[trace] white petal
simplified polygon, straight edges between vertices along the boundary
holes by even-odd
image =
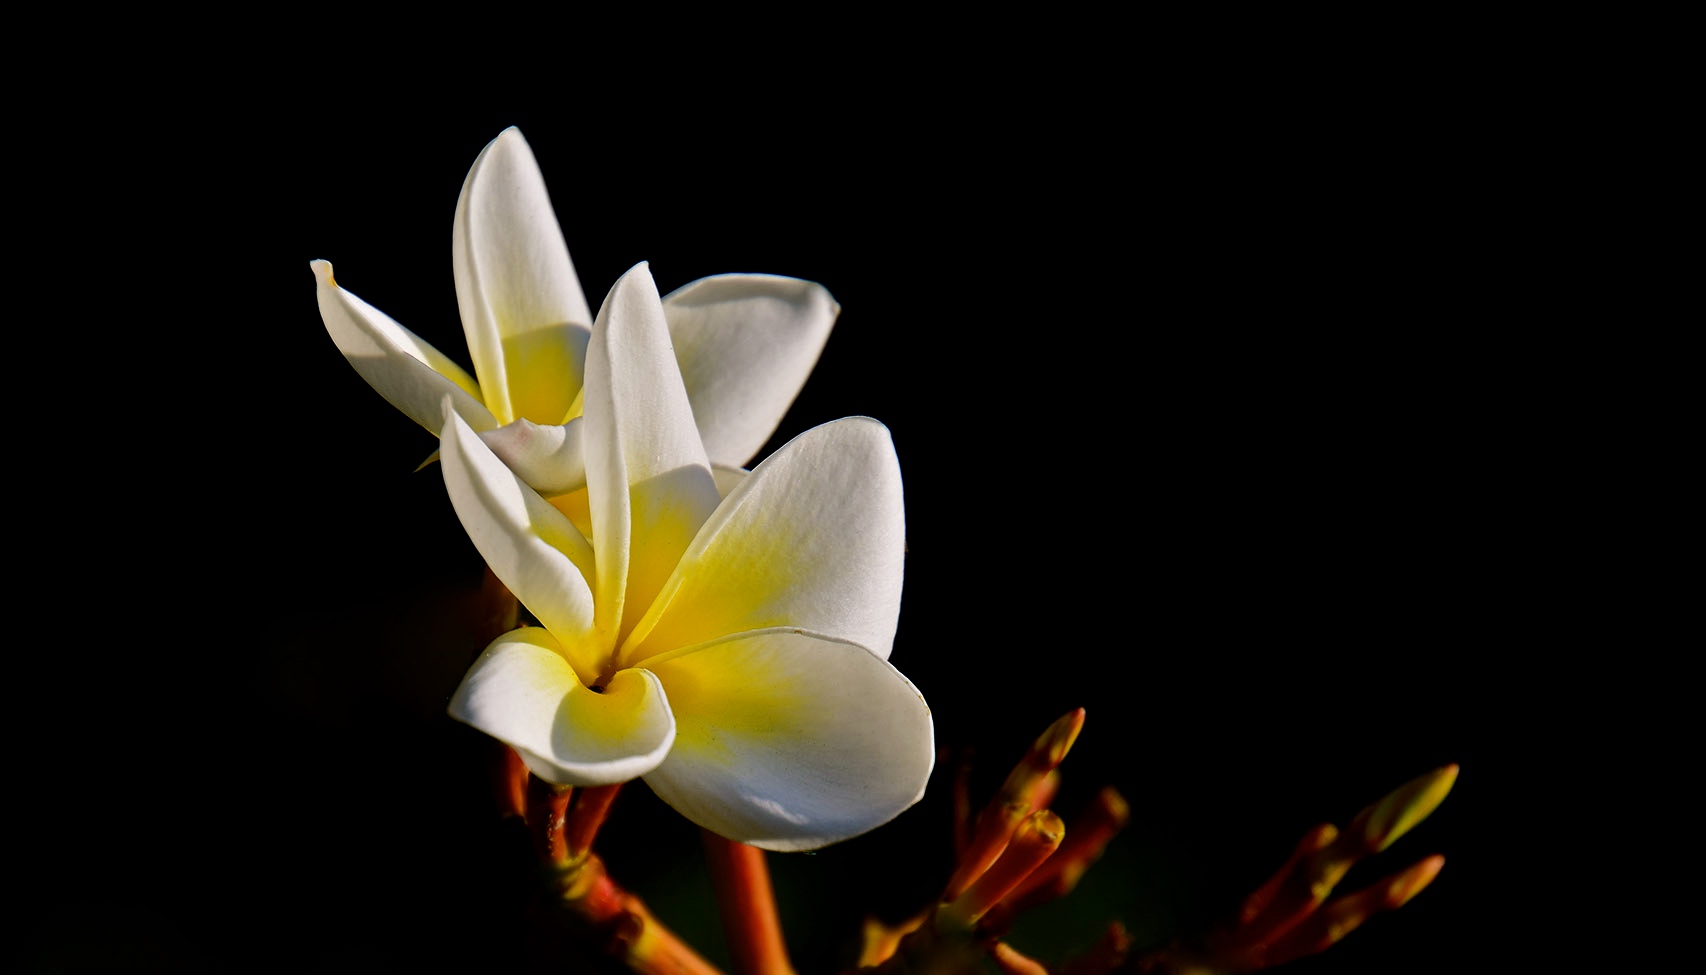
[[[540,627],[529,627],[507,633],[492,643],[474,663],[450,701],[449,714],[513,746],[535,776],[560,785],[601,785],[627,781],[653,770],[669,751],[675,734],[674,720],[658,678],[644,671],[630,670],[616,674],[599,693],[584,686],[562,655],[560,645]]]
[[[777,275],[727,274],[698,279],[664,297],[665,314],[685,384],[708,456],[714,463],[745,466],[774,433],[819,358],[840,308],[826,288],[813,282]]]
[[[477,431],[497,427],[497,422],[483,404],[475,381],[454,361],[374,307],[337,285],[330,262],[318,260],[310,262],[317,281],[317,301],[328,333],[358,373],[389,402],[436,435],[442,424],[442,400],[449,395],[455,408]]]
[[[601,307],[588,354],[583,437],[591,519],[597,559],[597,598],[599,625],[616,645],[647,607],[719,499],[668,338],[661,305],[648,266],[642,263],[621,276]]]
[[[773,850],[811,849],[854,836],[887,822],[922,797],[936,754],[930,712],[917,689],[889,664],[861,648],[791,631],[770,631],[741,637],[647,663],[668,692],[678,731],[670,754],[645,780],[661,798],[696,823],[730,839]]]
[[[581,420],[577,418],[565,424],[543,426],[524,419],[518,420],[497,429],[481,432],[480,437],[505,464],[525,482],[546,497],[562,494],[585,486],[584,456],[580,438]]]
[[[487,145],[470,169],[458,200],[453,229],[453,262],[457,297],[474,367],[488,406],[503,424],[522,417],[544,424],[564,423],[582,384],[582,363],[592,319],[536,161],[519,131],[512,126]]]
[[[765,460],[717,507],[627,646],[617,652],[624,665],[634,667],[651,655],[742,631],[775,627],[799,627],[863,646],[881,658],[888,658],[899,616],[905,552],[904,506],[898,461],[887,428],[873,419],[852,416],[805,431]]]
[[[574,664],[587,680],[595,680],[601,663],[596,644],[587,639],[595,618],[589,578],[594,557],[584,537],[566,517],[518,479],[459,417],[449,411],[441,439],[441,465],[451,502],[471,540],[494,574],[566,648]]]
[[[743,468],[713,464],[712,471],[720,497],[726,498],[734,489],[748,477],[750,472]]]

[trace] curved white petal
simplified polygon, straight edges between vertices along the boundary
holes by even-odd
[[[714,463],[744,466],[774,433],[819,358],[840,309],[828,290],[818,283],[782,276],[751,274],[723,274],[692,281],[663,299],[669,330],[707,455]]]
[[[611,289],[599,313],[588,354],[582,433],[592,527],[597,559],[597,601],[599,622],[614,647],[645,610],[719,499],[670,345],[660,300],[647,265],[642,262],[623,275]]]
[[[440,458],[451,503],[471,540],[494,574],[563,645],[577,669],[589,680],[596,679],[601,655],[588,639],[595,619],[590,580],[594,559],[591,548],[570,520],[517,478],[458,416],[447,409]]]
[[[581,420],[577,418],[565,424],[545,426],[521,419],[496,429],[481,432],[480,437],[506,465],[526,483],[546,497],[567,493],[585,486],[585,468],[580,440]]]
[[[442,423],[442,400],[449,396],[457,413],[465,418],[477,431],[497,427],[497,421],[482,403],[480,388],[464,369],[424,340],[335,282],[332,264],[321,259],[310,262],[317,281],[317,300],[326,330],[357,372],[391,404],[436,435]]]
[[[512,126],[487,145],[471,167],[458,200],[453,227],[453,260],[456,293],[475,371],[488,406],[503,424],[522,417],[544,424],[564,423],[582,384],[582,364],[592,319],[534,155],[519,131]]]
[[[648,663],[668,693],[677,728],[674,747],[646,781],[662,799],[694,822],[730,839],[772,850],[809,850],[863,833],[890,820],[922,797],[936,754],[930,712],[918,690],[891,665],[859,647],[789,630],[752,633]]]
[[[675,736],[674,720],[660,681],[649,672],[633,670],[616,673],[600,693],[585,686],[561,653],[561,646],[543,629],[529,626],[500,636],[475,661],[450,701],[449,712],[454,717],[513,746],[535,776],[560,785],[603,785],[631,780],[654,769],[668,752]]]
[[[656,654],[742,631],[772,627],[799,627],[863,646],[881,658],[888,658],[899,616],[905,551],[904,505],[898,461],[886,427],[871,418],[849,417],[807,430],[765,460],[718,507],[684,556],[647,617],[635,630],[632,646],[621,647],[617,658],[631,667]]]

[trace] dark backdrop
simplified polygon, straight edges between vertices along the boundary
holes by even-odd
[[[76,508],[77,542],[56,548],[37,578],[69,603],[36,610],[55,634],[28,662],[72,693],[78,715],[23,750],[32,918],[21,951],[37,970],[378,967],[555,960],[519,917],[526,861],[484,792],[485,739],[445,717],[444,704],[478,646],[467,620],[482,570],[425,458],[435,444],[350,370],[318,321],[310,259],[332,260],[341,283],[466,364],[450,270],[450,220],[466,168],[503,126],[519,125],[536,151],[590,303],[639,260],[666,291],[706,274],[755,270],[821,281],[844,307],[818,368],[768,448],[817,423],[860,412],[890,426],[905,479],[910,557],[894,662],[930,700],[942,748],[974,750],[979,800],[1054,717],[1087,708],[1057,808],[1068,818],[1103,784],[1130,800],[1133,820],[1071,901],[1014,933],[1014,943],[1051,962],[1085,946],[1115,917],[1148,942],[1207,922],[1278,864],[1298,836],[1443,763],[1461,763],[1458,787],[1430,821],[1344,883],[1347,890],[1437,851],[1447,863],[1433,887],[1297,972],[1450,971],[1482,931],[1510,765],[1490,716],[1513,705],[1498,662],[1522,653],[1526,408],[1510,385],[1521,342],[1501,313],[1518,298],[1500,283],[1510,228],[1494,129],[1397,80],[1371,90],[1301,69],[1280,85],[1195,75],[1170,87],[1112,72],[1081,89],[1024,75],[972,88],[949,76],[924,93],[804,100],[775,85],[719,98],[563,78],[561,96],[484,91],[458,100],[411,88],[246,91],[238,102],[139,103],[90,131],[74,114],[53,120],[28,149],[37,168],[75,182],[96,206],[58,222],[46,256],[80,270],[55,292],[78,311],[54,341],[98,344],[104,366],[74,388],[92,420],[46,425],[34,456],[102,459],[38,481]],[[947,777],[939,774],[924,802],[879,831],[813,856],[771,857],[797,964],[815,974],[842,965],[864,910],[900,911],[930,896],[948,856]],[[636,783],[623,792],[603,844],[613,868],[670,922],[722,959],[694,830]]]

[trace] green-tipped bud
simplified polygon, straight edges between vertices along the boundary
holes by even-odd
[[[1450,791],[1458,775],[1459,766],[1450,764],[1413,779],[1362,811],[1345,831],[1347,838],[1354,838],[1370,853],[1382,851],[1432,813]]]
[[[1033,747],[1035,751],[1040,752],[1047,768],[1053,769],[1063,761],[1076,739],[1083,726],[1085,718],[1085,709],[1078,708],[1058,719],[1041,735]]]
[[[1025,801],[1033,809],[1043,808],[1047,801],[1038,801],[1042,792],[1050,787],[1050,776],[1065,758],[1082,729],[1085,718],[1085,709],[1077,708],[1053,722],[1033,743],[1005,780],[1000,793],[1007,800]]]
[[[1331,844],[1308,859],[1302,870],[1313,888],[1318,903],[1326,898],[1354,863],[1365,856],[1382,851],[1423,820],[1440,804],[1455,782],[1459,766],[1451,764],[1415,778],[1361,811]]]

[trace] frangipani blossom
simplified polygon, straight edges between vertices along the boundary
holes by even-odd
[[[935,758],[931,715],[920,693],[887,661],[898,621],[904,556],[904,508],[898,463],[886,428],[871,418],[849,417],[801,433],[720,498],[669,341],[665,310],[643,263],[618,280],[600,312],[587,349],[582,430],[592,540],[503,463],[450,401],[443,406],[442,469],[454,509],[486,563],[539,624],[497,638],[473,665],[450,702],[451,715],[511,745],[535,775],[561,785],[600,785],[641,777],[665,801],[693,821],[730,839],[773,850],[811,849],[856,835],[888,821],[921,797]]]
[[[443,398],[533,487],[552,496],[584,486],[579,434],[584,365],[592,318],[536,161],[520,131],[511,127],[486,146],[470,169],[458,201],[453,227],[454,273],[458,302],[474,374],[377,309],[337,285],[330,262],[313,260],[320,312],[328,332],[357,371],[392,404],[436,435]],[[726,481],[751,460],[775,431],[822,352],[840,307],[822,285],[796,278],[756,274],[724,274],[693,281],[663,298],[665,316],[705,450]]]

